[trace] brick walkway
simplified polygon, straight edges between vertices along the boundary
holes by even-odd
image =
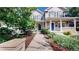
[[[52,49],[50,45],[49,46],[49,42],[48,44],[46,40],[48,40],[43,37],[45,36],[39,33],[37,33],[30,44],[29,45],[26,50],[27,51],[52,51]]]

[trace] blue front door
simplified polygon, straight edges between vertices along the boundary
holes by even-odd
[[[54,30],[54,23],[51,23],[51,30]]]

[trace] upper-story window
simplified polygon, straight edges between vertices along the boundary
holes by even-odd
[[[49,17],[55,17],[56,15],[57,14],[53,11],[52,11],[50,12],[49,13]]]
[[[41,16],[39,15],[33,15],[32,19],[36,20],[40,20],[41,18]]]
[[[59,11],[58,12],[58,17],[63,17],[63,12]]]

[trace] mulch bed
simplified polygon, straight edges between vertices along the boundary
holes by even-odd
[[[29,44],[30,44],[32,40],[35,35],[35,33],[34,33],[31,35],[26,37],[25,46],[25,48],[27,48]]]

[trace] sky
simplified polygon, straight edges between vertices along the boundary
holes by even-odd
[[[39,10],[43,11],[48,7],[38,7]]]

